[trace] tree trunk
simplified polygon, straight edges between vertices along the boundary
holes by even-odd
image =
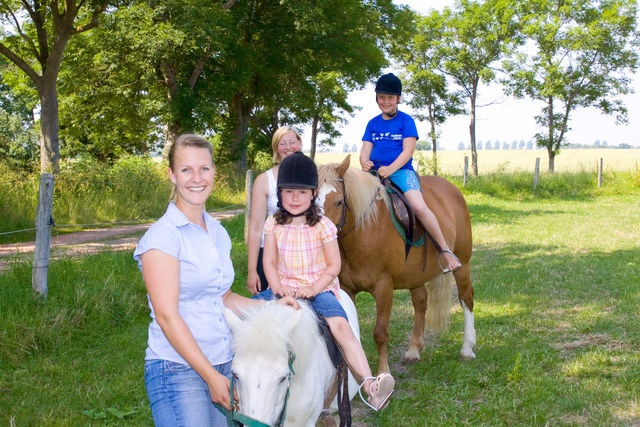
[[[437,154],[437,150],[436,139],[437,141],[435,130],[435,117],[431,117],[430,119],[431,133],[430,131],[432,145],[432,149],[433,171],[433,175],[438,175]]]
[[[472,169],[474,177],[478,177],[477,152],[476,148],[475,133],[475,111],[476,107],[477,87],[477,80],[473,83],[472,94],[470,100],[471,105],[470,112],[470,125],[469,123],[470,140],[472,159]]]
[[[555,155],[554,146],[554,128],[553,103],[553,97],[549,95],[548,100],[548,139],[547,146],[549,159],[548,170],[552,174],[554,171],[554,159]]]
[[[59,149],[59,117],[57,93],[56,77],[48,79],[44,77],[41,85],[38,91],[41,104],[40,121],[40,145],[41,143],[40,156],[41,172],[57,174],[59,170],[59,162],[60,158]]]
[[[177,140],[177,139],[184,131],[181,125],[178,121],[173,121],[167,125],[166,136],[166,145],[169,146]]]
[[[555,152],[553,148],[554,147],[547,147],[548,155],[548,169],[551,174],[552,172],[553,174],[554,170]]]
[[[230,102],[230,121],[231,125],[230,136],[230,152],[232,156],[237,157],[236,166],[243,171],[247,169],[247,157],[246,138],[248,131],[250,117],[251,107],[244,99],[243,93],[237,93]]]
[[[311,130],[311,138],[310,157],[313,161],[315,158],[316,148],[318,129],[319,119],[317,115],[313,117],[313,120]]]

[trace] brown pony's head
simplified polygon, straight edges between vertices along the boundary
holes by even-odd
[[[369,173],[350,167],[350,155],[347,155],[341,164],[334,163],[319,166],[319,200],[323,203],[325,215],[337,225],[343,222],[342,218],[350,215],[356,227],[361,227],[377,220],[378,211],[375,201],[381,199],[388,203],[384,188],[380,183],[379,179]]]

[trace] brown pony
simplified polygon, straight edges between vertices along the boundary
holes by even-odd
[[[450,275],[443,275],[438,265],[437,252],[430,240],[427,247],[427,262],[424,270],[424,247],[412,247],[405,261],[405,243],[395,229],[389,212],[386,191],[377,178],[370,174],[350,167],[350,155],[340,164],[327,164],[319,167],[319,201],[324,204],[325,214],[338,226],[338,239],[343,266],[339,275],[341,286],[353,299],[359,291],[369,292],[375,298],[377,315],[374,337],[379,353],[378,372],[389,372],[387,349],[389,338],[388,328],[394,289],[410,289],[414,309],[414,328],[410,346],[404,357],[405,362],[417,361],[424,346],[424,327],[436,332],[446,330],[448,326],[453,284]],[[472,252],[472,240],[469,210],[459,188],[439,176],[422,176],[420,181],[425,201],[437,218],[448,245],[462,263],[462,267],[453,274],[457,286],[459,299],[464,315],[464,328],[463,345],[459,356],[464,359],[474,359],[475,355],[473,351],[476,341],[473,310],[473,289],[470,279],[470,260]],[[426,282],[430,282],[428,293],[428,304]]]

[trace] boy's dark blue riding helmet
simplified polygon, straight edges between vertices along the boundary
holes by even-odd
[[[399,78],[392,73],[388,73],[381,76],[377,81],[375,91],[376,93],[397,95],[401,95],[402,89],[402,84]]]
[[[299,151],[290,155],[283,159],[279,167],[278,173],[277,184],[277,188],[295,188],[318,189],[318,172],[314,161]]]

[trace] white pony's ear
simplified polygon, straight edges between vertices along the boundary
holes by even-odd
[[[292,308],[293,312],[289,317],[289,318],[285,324],[287,329],[286,330],[287,335],[289,334],[297,328],[300,323],[302,319],[303,313],[303,308],[301,308],[297,310]]]
[[[231,330],[235,333],[236,330],[240,325],[242,321],[233,311],[227,308],[224,308],[223,311],[224,316]]]

